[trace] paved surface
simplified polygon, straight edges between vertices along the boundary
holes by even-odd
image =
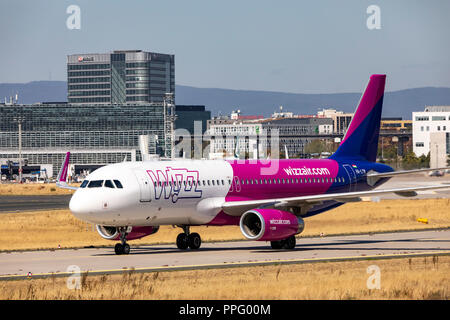
[[[436,231],[424,231],[389,233],[366,235],[338,236],[318,238],[306,238],[298,239],[295,250],[272,250],[267,242],[249,242],[245,241],[231,242],[203,243],[200,249],[195,251],[191,250],[181,251],[177,249],[175,245],[163,245],[132,247],[129,255],[115,255],[113,247],[103,248],[68,250],[39,251],[0,253],[0,279],[13,275],[25,276],[30,271],[33,275],[49,273],[66,273],[69,266],[76,265],[83,271],[89,271],[93,273],[113,273],[122,272],[127,269],[134,268],[138,271],[155,271],[191,269],[210,267],[222,267],[242,265],[249,265],[281,263],[294,263],[376,257],[403,256],[409,254],[450,254],[450,229]]]
[[[48,210],[57,209],[68,209],[71,195],[30,195],[16,196],[12,195],[10,196],[0,196],[0,213],[6,213],[26,211]]]

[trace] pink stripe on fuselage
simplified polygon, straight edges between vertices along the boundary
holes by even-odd
[[[378,102],[382,98],[384,91],[384,86],[381,82],[385,82],[386,76],[384,75],[371,75],[368,86],[365,91],[358,106],[357,110],[352,120],[345,136],[341,144],[347,140],[359,126],[362,122],[373,109]]]
[[[336,161],[327,159],[282,159],[278,160],[246,160],[244,164],[236,161],[229,161],[233,170],[233,176],[232,185],[226,197],[226,201],[256,200],[285,197],[302,196],[325,193],[333,183],[333,179],[338,175],[339,166]],[[270,170],[267,168],[277,168],[278,165],[278,170],[269,174],[264,174],[264,170]]]

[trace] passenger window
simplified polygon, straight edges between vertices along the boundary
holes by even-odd
[[[118,180],[113,180],[117,188],[121,188],[122,190],[123,187],[120,181]]]
[[[106,180],[104,184],[105,187],[110,188],[115,188],[111,180]]]
[[[103,180],[94,180],[90,181],[90,182],[88,186],[88,188],[97,188],[102,187],[103,183]]]
[[[84,188],[88,185],[89,181],[88,180],[84,180],[80,186],[80,188]]]

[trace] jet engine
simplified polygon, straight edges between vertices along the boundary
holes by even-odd
[[[246,212],[241,216],[240,223],[240,227],[241,231],[246,238],[250,240],[269,241],[276,241],[286,239],[291,236],[301,233],[304,228],[304,222],[302,218],[296,216],[292,213],[275,209],[254,209]]]
[[[141,238],[155,233],[159,230],[159,226],[134,226],[132,227],[128,227],[132,229],[127,235],[127,240],[132,240]],[[96,225],[97,232],[105,239],[110,240],[120,240],[120,235],[118,227],[106,226],[100,225]]]

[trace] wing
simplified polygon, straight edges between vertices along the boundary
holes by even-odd
[[[450,167],[443,167],[439,168],[431,168],[433,169],[428,168],[411,170],[396,171],[383,173],[373,172],[369,172],[366,177],[380,177],[378,178],[386,177],[390,177],[398,175],[408,174],[422,172],[438,171],[445,170],[450,170]]]
[[[315,195],[284,198],[278,198],[259,200],[237,201],[230,201],[222,204],[222,210],[226,213],[233,216],[239,216],[248,210],[253,209],[258,207],[273,208],[300,207],[302,206],[309,207],[314,204],[318,204],[324,201],[331,200],[342,202],[351,202],[360,201],[362,197],[393,193],[402,196],[408,196],[408,197],[417,195],[416,191],[444,189],[450,188],[450,184],[445,185],[425,186],[402,188],[397,188],[380,190],[364,191],[341,193],[335,193]]]
[[[56,186],[61,188],[73,190],[79,189],[77,187],[69,186],[67,183],[68,166],[70,157],[70,152],[67,152],[59,172],[57,178]]]
[[[381,173],[380,173],[373,171],[369,171],[367,174],[367,182],[370,186],[374,186],[379,179],[388,177],[392,177],[397,175],[401,175],[414,173],[427,172],[441,170],[449,170],[450,168],[450,167],[442,167],[440,168],[432,168],[434,169],[426,168],[422,169],[406,170]]]

